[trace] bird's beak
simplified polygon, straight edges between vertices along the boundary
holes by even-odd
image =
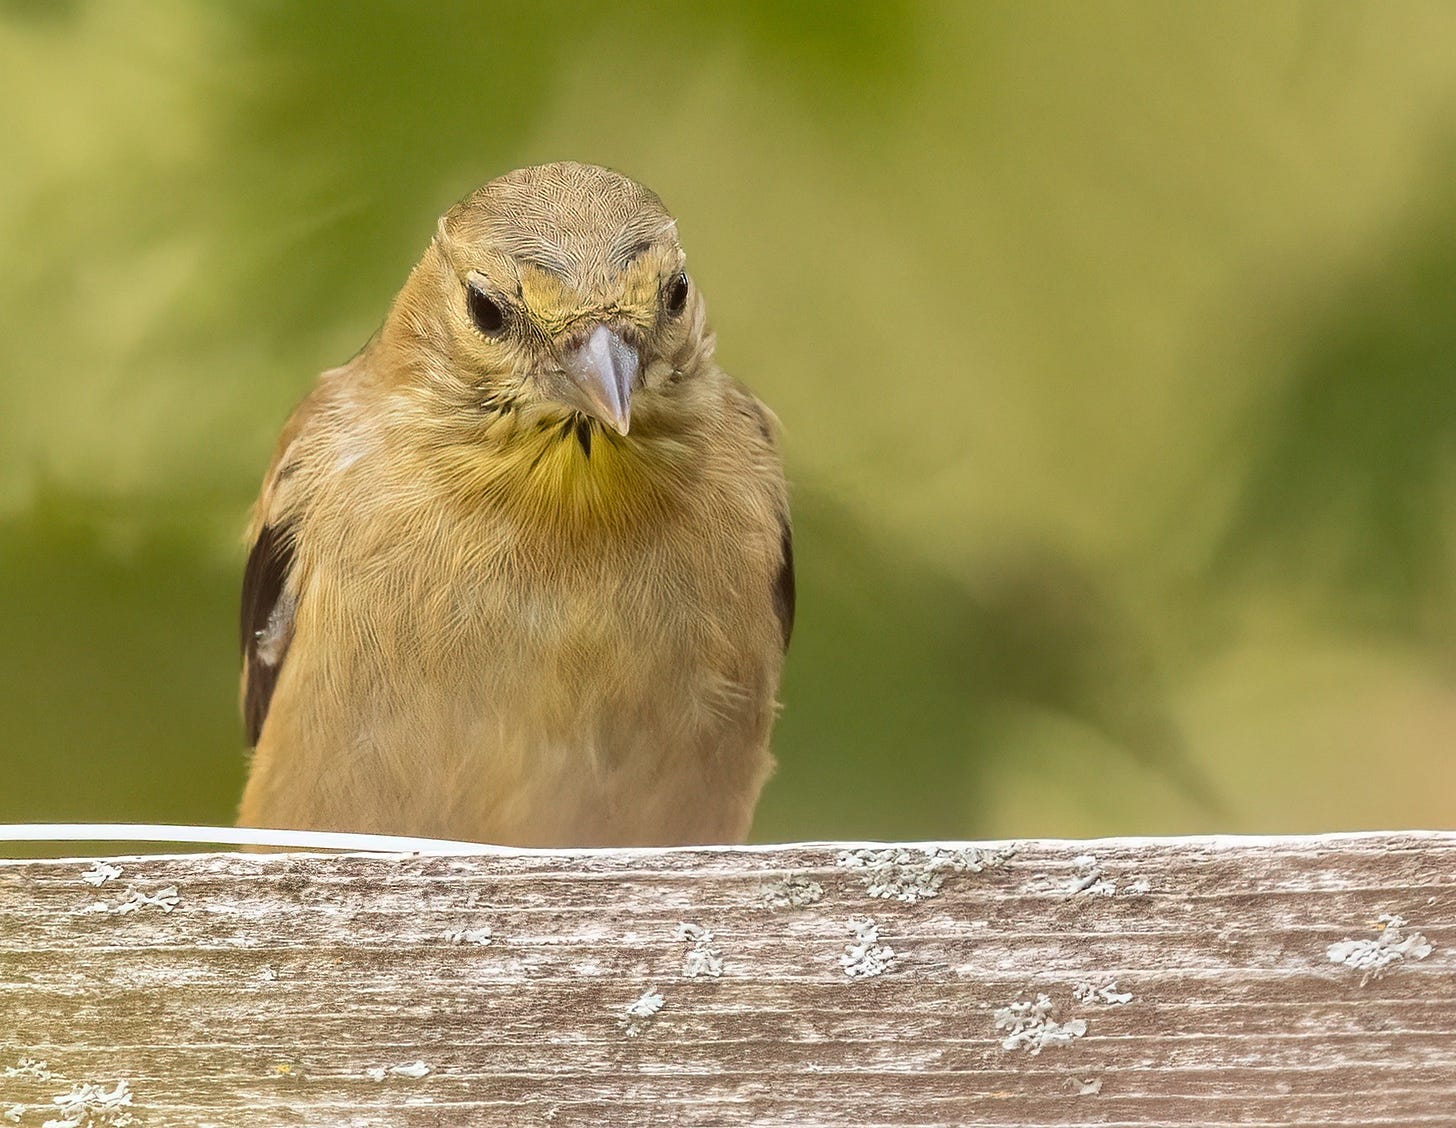
[[[565,355],[563,365],[571,381],[570,393],[575,407],[591,415],[621,435],[628,434],[630,422],[630,400],[640,367],[640,358],[637,350],[625,342],[621,336],[604,325],[597,325],[583,343]]]

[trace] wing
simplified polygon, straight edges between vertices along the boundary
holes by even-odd
[[[786,511],[781,518],[782,560],[774,588],[774,607],[782,629],[784,650],[788,649],[794,623],[796,598],[792,535],[792,527]]]
[[[250,551],[244,574],[240,620],[240,639],[244,662],[243,683],[243,715],[249,747],[257,745],[292,635],[294,600],[287,587],[294,560],[292,530],[287,524],[263,525]]]
[[[733,388],[738,397],[740,410],[752,420],[772,460],[773,474],[777,480],[781,560],[772,591],[774,610],[782,631],[783,647],[787,651],[794,626],[796,598],[792,527],[783,480],[777,441],[778,421],[771,411],[741,383],[734,381]]]
[[[296,570],[296,516],[304,502],[305,480],[311,476],[299,472],[305,446],[340,385],[349,377],[351,365],[324,373],[318,385],[293,413],[282,432],[254,511],[251,547],[244,573],[240,613],[240,643],[243,657],[242,710],[249,747],[257,745],[292,637],[298,585]]]

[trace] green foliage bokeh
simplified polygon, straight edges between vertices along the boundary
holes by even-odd
[[[801,610],[776,744],[781,766],[762,803],[756,838],[905,838],[1448,825],[1456,813],[1452,441],[1456,417],[1456,10],[1413,4],[671,4],[127,3],[0,3],[0,820],[229,822],[245,766],[236,709],[235,605],[244,519],[279,425],[318,371],[346,359],[368,337],[443,209],[479,182],[519,165],[566,157],[616,166],[655,188],[675,211],[728,366],[782,416],[795,495]]]

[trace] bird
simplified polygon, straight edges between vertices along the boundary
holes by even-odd
[[[769,744],[796,606],[792,533],[777,417],[717,363],[703,297],[687,268],[674,217],[655,193],[621,173],[593,165],[565,162],[517,169],[485,184],[447,210],[374,335],[350,362],[324,372],[283,428],[251,516],[241,601],[242,709],[251,755],[237,822],[246,827],[384,833],[547,848],[739,843],[747,837],[759,794],[774,766]]]

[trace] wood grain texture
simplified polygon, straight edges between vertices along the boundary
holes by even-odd
[[[1006,843],[975,847],[837,847],[457,856],[200,855],[109,859],[122,872],[97,886],[82,880],[91,860],[0,862],[0,1119],[3,1125],[225,1125],[882,1126],[1241,1125],[1446,1125],[1456,1124],[1456,835],[1411,833],[1310,838]]]

